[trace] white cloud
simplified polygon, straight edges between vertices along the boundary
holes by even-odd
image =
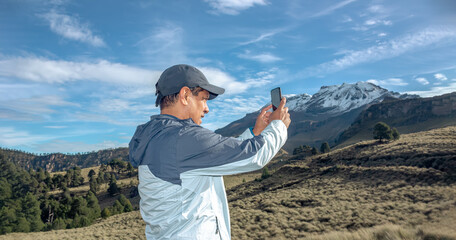
[[[424,85],[428,85],[429,83],[429,81],[425,78],[422,77],[414,79],[421,84]]]
[[[33,121],[40,120],[34,115],[29,113],[21,112],[16,111],[11,109],[0,108],[0,119],[5,119],[17,121]]]
[[[453,82],[446,86],[444,86],[432,87],[431,89],[424,91],[412,91],[406,92],[404,93],[412,94],[416,94],[422,97],[430,97],[437,96],[449,93],[455,92],[456,90],[456,82]]]
[[[340,2],[325,9],[319,12],[318,12],[311,16],[312,17],[319,17],[330,14],[336,10],[345,6],[357,0],[346,0],[341,2]]]
[[[255,112],[259,110],[269,102],[269,98],[263,96],[259,96],[247,97],[236,96],[231,98],[225,99],[215,99],[213,105],[219,109],[223,109],[224,116],[238,116],[242,117],[247,113]]]
[[[236,79],[227,73],[215,68],[205,67],[198,67],[203,73],[209,81],[211,83],[217,86],[219,86],[225,88],[225,94],[235,94],[244,92],[249,88],[249,84],[242,82],[236,81]]]
[[[324,63],[314,67],[307,68],[302,74],[309,76],[316,76],[328,73],[335,72],[360,64],[370,62],[374,62],[385,59],[396,57],[408,52],[415,51],[443,40],[448,40],[456,37],[456,31],[445,28],[436,28],[434,29],[428,29],[414,34],[410,34],[397,39],[393,40],[370,47],[369,48],[357,51],[349,52],[343,57]]]
[[[281,30],[276,30],[262,34],[258,37],[254,39],[241,43],[240,44],[241,46],[246,45],[252,44],[255,43],[260,42],[269,38],[285,30],[283,29],[279,29]]]
[[[69,102],[64,100],[62,97],[53,95],[45,95],[41,96],[26,98],[20,98],[12,100],[4,101],[0,101],[0,108],[7,109],[17,112],[22,113],[25,115],[40,115],[53,113],[56,111],[50,107],[53,106],[73,106],[79,107],[79,104]]]
[[[138,84],[145,85],[150,84],[158,79],[160,72],[141,69],[118,63],[112,63],[105,60],[100,60],[93,63],[85,62],[59,61],[42,58],[32,57],[13,57],[11,58],[0,59],[0,76],[17,78],[34,82],[55,83],[62,83],[70,81],[83,80],[90,80],[128,85],[133,84]]]
[[[245,82],[250,86],[253,87],[260,87],[270,83],[274,80],[276,76],[275,71],[276,73],[278,69],[277,68],[273,68],[267,71],[264,71],[256,73],[255,75],[248,78],[247,78]]]
[[[16,130],[15,128],[9,127],[0,127],[0,136],[2,136],[0,139],[0,145],[10,147],[21,145],[26,145],[42,141],[44,141],[52,139],[54,137],[42,135],[31,135],[29,132],[21,130]]]
[[[56,92],[57,90],[46,84],[41,84],[35,83],[31,84],[17,83],[0,83],[0,101],[6,101],[21,98],[29,98],[33,96],[37,96],[45,94],[51,94]],[[1,65],[1,60],[0,63]]]
[[[274,55],[270,53],[253,54],[249,51],[246,51],[242,54],[238,54],[238,57],[245,59],[256,61],[263,63],[269,63],[278,61],[282,60],[281,58]]]
[[[379,80],[371,79],[366,82],[374,83],[373,84],[381,86],[405,86],[409,84],[406,82],[403,81],[405,80],[398,78],[391,78],[383,80]]]
[[[449,79],[443,74],[439,73],[435,74],[434,73],[434,77],[438,80],[441,81],[445,81]]]
[[[143,58],[148,64],[158,68],[164,68],[173,64],[189,62],[189,60],[186,55],[186,48],[184,42],[184,30],[178,25],[171,22],[166,22],[161,24],[161,26],[154,29],[145,37],[137,42],[135,46],[139,47]]]
[[[82,112],[76,112],[70,116],[72,117],[71,118],[76,121],[89,122],[97,122],[122,126],[129,126],[133,127],[139,125],[144,119],[137,118],[137,119],[132,118],[128,118],[130,116],[125,116],[126,118],[114,118],[113,116],[109,116],[98,113]],[[150,112],[153,113],[158,114],[158,108],[155,108],[155,110]],[[99,107],[102,108],[102,106]]]
[[[380,37],[384,37],[388,35],[385,33],[379,33],[378,36]]]
[[[268,4],[266,0],[205,0],[205,2],[209,3],[210,6],[215,9],[215,13],[221,13],[231,15],[236,15],[240,13],[240,12],[256,5],[266,5]]]
[[[69,153],[86,152],[97,151],[101,149],[108,149],[122,147],[128,147],[128,143],[122,143],[115,141],[104,141],[99,143],[91,144],[83,142],[72,142],[61,140],[53,140],[53,141],[37,144],[33,144],[33,148],[40,152],[54,152]]]
[[[102,47],[106,45],[102,38],[93,34],[89,28],[87,24],[81,24],[77,18],[56,12],[55,10],[54,10],[46,14],[40,15],[43,18],[49,22],[51,30],[60,35],[68,39],[74,40],[90,44],[96,47]]]
[[[385,12],[385,10],[383,6],[381,5],[373,5],[369,7],[368,10],[369,11],[373,13],[381,13]]]
[[[273,68],[268,71],[259,72],[250,77],[247,77],[245,81],[242,82],[238,81],[227,73],[215,68],[202,67],[198,67],[204,74],[209,81],[211,83],[218,86],[225,88],[225,94],[230,95],[242,93],[253,87],[259,87],[270,83],[275,77],[276,68]]]
[[[370,19],[366,21],[365,22],[364,24],[368,26],[379,25],[383,25],[387,26],[392,25],[392,22],[389,20]]]
[[[353,19],[352,18],[348,16],[344,16],[342,22],[344,23],[348,23],[353,21]]]

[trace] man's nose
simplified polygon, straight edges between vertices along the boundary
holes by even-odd
[[[209,108],[207,104],[205,104],[204,112],[206,115],[209,111]]]

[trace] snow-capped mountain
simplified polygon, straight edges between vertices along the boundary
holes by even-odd
[[[288,95],[286,105],[289,109],[292,121],[288,131],[288,139],[284,149],[291,150],[295,147],[304,144],[315,145],[326,141],[333,144],[341,132],[348,128],[359,115],[364,110],[373,104],[382,102],[386,98],[404,99],[409,98],[417,98],[420,96],[396,93],[367,82],[359,82],[352,84],[345,83],[341,85],[324,86],[314,95],[305,94],[293,95]],[[226,136],[236,136],[240,134],[247,128],[253,126],[259,111],[247,114],[244,118],[235,121],[220,129],[215,132]]]
[[[413,98],[418,97],[414,95],[400,94],[396,92],[392,92],[368,82],[359,82],[352,84],[345,83],[341,85],[323,86],[321,88],[317,93],[312,96],[307,94],[304,94],[292,96],[287,99],[287,106],[291,111],[300,112],[306,112],[316,114],[341,114],[366,105],[369,104],[380,102],[386,97],[390,97],[402,99],[407,98]]]

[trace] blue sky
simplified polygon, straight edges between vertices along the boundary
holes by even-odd
[[[209,102],[210,112],[203,120],[203,126],[215,130],[258,109],[269,101],[269,90],[280,85],[284,94],[315,94],[321,86],[369,81],[387,89],[403,93],[414,93],[426,97],[456,91],[456,2],[449,0],[410,0],[398,1],[366,0],[313,1],[295,0],[198,0],[138,1],[2,0],[0,6],[0,146],[38,153],[57,152],[84,152],[126,146],[138,125],[147,122],[150,116],[160,112],[154,105],[155,83],[163,70],[174,64],[185,63],[199,67],[211,82],[226,88],[225,94]]]

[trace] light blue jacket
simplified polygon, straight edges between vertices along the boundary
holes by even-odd
[[[239,138],[230,138],[219,135],[196,124],[190,119],[181,120],[171,115],[156,115],[151,117],[150,121],[138,127],[129,145],[130,159],[133,166],[138,167],[139,176],[140,210],[142,217],[146,223],[146,239],[230,239],[230,221],[227,200],[222,176],[247,172],[260,169],[270,161],[284,144],[287,138],[287,129],[283,122],[279,120],[272,121],[259,136],[253,136],[248,128]]]

